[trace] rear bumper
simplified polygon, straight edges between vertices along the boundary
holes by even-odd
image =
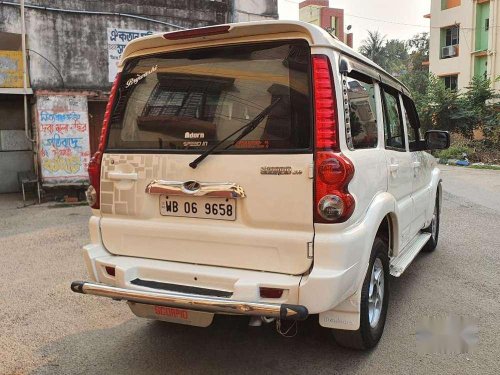
[[[334,308],[355,293],[362,270],[358,258],[364,247],[365,231],[359,228],[344,235],[336,236],[329,232],[322,233],[318,232],[315,238],[314,253],[314,266],[308,275],[291,275],[243,269],[176,262],[135,257],[113,255],[106,250],[102,244],[99,228],[99,218],[94,216],[90,221],[91,243],[83,247],[83,255],[91,282],[128,291],[138,291],[164,294],[175,293],[187,293],[189,297],[198,296],[210,299],[223,296],[222,301],[228,302],[234,306],[254,304],[268,306],[274,311],[272,315],[265,309],[265,314],[257,313],[257,315],[276,316],[283,305],[306,307],[309,315],[321,313]],[[153,283],[168,284],[215,291],[220,294],[208,294],[176,289],[155,287]],[[258,289],[262,287],[284,289],[282,298],[262,298]],[[107,266],[115,269],[115,275],[111,276],[106,270]],[[137,278],[148,283],[137,283]]]
[[[80,281],[76,281],[71,284],[71,288],[74,292],[106,297],[119,300],[162,306],[182,308],[199,311],[227,314],[247,315],[252,316],[263,316],[291,320],[305,320],[308,316],[308,311],[306,307],[298,305],[283,304],[261,303],[230,300],[226,298],[210,297],[201,296],[184,293],[168,292],[155,292],[120,288],[96,283]]]

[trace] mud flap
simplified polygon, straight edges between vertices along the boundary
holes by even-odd
[[[331,310],[326,311],[319,314],[319,323],[322,327],[346,330],[358,330],[360,326],[360,309],[361,289],[359,289],[355,294],[348,298]]]

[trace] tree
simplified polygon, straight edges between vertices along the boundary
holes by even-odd
[[[417,104],[418,109],[418,102],[422,96],[426,94],[429,81],[429,69],[427,64],[425,64],[429,59],[429,33],[421,33],[415,35],[409,40],[406,43],[409,53],[407,64],[408,70],[401,78],[402,80],[412,93]]]
[[[391,39],[386,42],[383,48],[383,57],[381,65],[384,69],[392,75],[396,77],[400,77],[408,72],[408,65],[409,55],[407,46],[407,42],[396,39]]]
[[[475,129],[480,128],[484,130],[486,136],[496,134],[500,125],[500,113],[497,100],[500,96],[492,87],[490,79],[474,76],[471,82],[462,95],[458,96],[458,107],[456,112],[451,115],[451,119],[455,121],[455,131],[459,132],[465,137],[471,140],[473,139],[473,133]]]
[[[409,54],[407,63],[408,71],[400,77],[402,81],[408,88],[412,94],[414,100],[419,113],[425,111],[428,104],[427,92],[430,81],[428,62],[429,58],[429,33],[420,33],[415,35],[410,39],[406,43]],[[426,124],[429,128],[430,123]]]
[[[425,130],[436,128],[443,130],[455,131],[455,119],[452,118],[453,114],[458,110],[458,93],[446,88],[442,79],[430,74],[427,88],[425,93],[419,97],[418,108],[422,128]]]
[[[500,93],[495,92],[490,81],[483,78],[474,77],[467,88],[460,93],[447,89],[444,84],[443,80],[429,73],[429,68],[427,63],[429,59],[429,33],[420,33],[405,41],[394,39],[388,40],[377,31],[368,31],[369,35],[360,48],[360,53],[369,58],[393,75],[399,78],[408,88],[412,94],[420,117],[423,130],[437,128],[457,133],[472,141],[475,129],[481,128],[486,136],[485,146],[500,149]]]
[[[435,128],[446,130],[460,134],[468,140],[473,140],[475,129],[482,128],[487,138],[498,147],[500,143],[500,105],[497,100],[500,96],[492,87],[491,81],[480,77],[474,77],[467,88],[461,93],[446,88],[442,79],[431,74],[425,95],[421,96],[419,112],[422,126],[425,130]]]
[[[384,48],[385,36],[382,36],[379,31],[368,31],[368,38],[363,41],[361,47],[359,48],[359,52],[376,63],[380,65],[384,62]]]

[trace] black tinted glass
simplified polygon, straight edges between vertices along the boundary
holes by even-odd
[[[150,149],[203,151],[229,135],[250,121],[272,103],[279,99],[277,104],[257,128],[229,149],[259,149],[266,150],[309,149],[311,129],[310,98],[310,52],[308,44],[303,41],[286,41],[195,50],[145,57],[129,62],[122,75],[117,102],[113,112],[107,149]],[[237,137],[238,133],[227,142]]]

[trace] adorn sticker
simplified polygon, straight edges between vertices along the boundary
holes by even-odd
[[[205,138],[205,134],[202,132],[185,132],[184,137],[184,138],[189,139],[203,139]]]

